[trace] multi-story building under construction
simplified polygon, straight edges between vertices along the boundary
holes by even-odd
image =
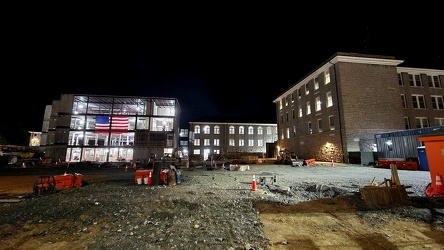
[[[160,158],[165,154],[171,154],[179,142],[180,107],[178,99],[172,98],[125,96],[85,95],[69,94],[62,94],[60,100],[53,100],[52,105],[46,105],[42,128],[41,149],[45,152],[45,156],[58,160],[73,162],[80,161],[108,162],[127,161],[137,161],[145,163],[152,159]]]

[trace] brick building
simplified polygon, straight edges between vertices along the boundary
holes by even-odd
[[[373,161],[378,149],[376,145],[375,135],[388,132],[444,125],[443,88],[444,70],[411,68],[398,67],[403,61],[390,56],[356,54],[339,52],[331,57],[280,95],[274,101],[276,106],[278,137],[277,143],[280,150],[294,151],[299,158],[313,158],[319,161],[328,161],[358,163],[366,164]]]
[[[207,159],[209,155],[215,154],[238,155],[257,155],[258,157],[269,158],[275,158],[275,142],[277,139],[277,124],[253,123],[240,123],[218,122],[189,122],[191,134],[190,139],[192,150],[192,154],[201,156],[203,159]]]

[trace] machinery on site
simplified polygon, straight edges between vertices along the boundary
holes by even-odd
[[[208,170],[220,169],[225,168],[229,168],[231,161],[227,159],[224,155],[225,154],[209,154],[207,160],[204,161],[204,167]]]
[[[65,172],[63,175],[44,176],[40,176],[36,181],[33,188],[34,194],[39,195],[44,193],[48,193],[63,189],[72,188],[76,188],[80,187],[84,184],[83,179],[83,175],[78,173],[70,174]]]
[[[161,158],[163,166],[164,165],[172,165],[176,167],[177,168],[188,168],[189,166],[189,161],[188,156],[184,154],[182,147],[178,147],[173,149],[171,155],[170,154],[166,154]]]
[[[298,158],[294,152],[286,150],[282,150],[278,153],[280,153],[279,160],[278,158],[278,163],[287,165],[296,166],[301,166],[304,164],[304,160],[302,159],[298,159]]]

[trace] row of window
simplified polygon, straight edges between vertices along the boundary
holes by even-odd
[[[411,126],[411,123],[409,118],[408,117],[404,117],[405,128],[407,129],[418,128],[423,128],[430,127],[429,118],[425,117],[415,117],[414,120],[414,127]],[[434,126],[443,126],[444,124],[444,118],[434,118],[435,123]]]
[[[412,102],[413,108],[418,109],[426,109],[427,107],[424,95],[414,94],[412,94]],[[437,95],[430,95],[432,107],[435,110],[443,110],[444,108],[444,100],[443,96]],[[404,94],[401,94],[401,97],[403,108],[408,108],[406,97]]]
[[[326,96],[326,106],[327,108],[333,106],[333,102],[332,93],[327,91]],[[315,112],[318,112],[322,110],[322,104],[321,99],[318,95],[315,99]],[[312,113],[311,108],[311,103],[312,102],[308,101],[305,107],[306,115],[310,115]],[[299,106],[298,116],[300,119],[303,115],[303,109],[302,105]],[[292,109],[291,119],[296,119],[295,109]],[[288,112],[286,114],[286,119],[287,123],[290,119],[290,116]],[[284,122],[284,118],[282,114],[281,113],[280,122],[282,123]]]
[[[248,146],[256,146],[260,147],[264,146],[264,142],[263,139],[260,139],[256,140],[256,144],[254,139],[249,139],[248,142]],[[203,139],[203,146],[220,146],[220,140],[218,139],[213,139],[213,145],[210,144],[211,140],[209,139]],[[247,146],[245,145],[245,141],[244,139],[240,139],[238,140],[238,144],[236,145],[236,140],[234,139],[229,139],[229,146]],[[194,142],[194,146],[201,146],[201,144],[200,139],[195,139]]]
[[[429,118],[425,117],[415,117],[414,120],[414,127],[412,127],[410,120],[408,117],[404,117],[405,128],[407,129],[418,128],[423,128],[430,127],[430,125]],[[284,134],[283,130],[281,134],[281,139],[287,139],[291,137],[296,137],[297,131],[297,130],[296,126],[293,126],[292,131],[288,127],[285,132]],[[444,126],[444,118],[434,118],[434,125],[432,126]],[[334,116],[329,116],[329,130],[335,130]],[[318,132],[323,132],[323,129],[324,131],[322,119],[318,119],[317,122],[317,128]],[[307,130],[308,134],[313,134],[313,128],[311,120],[310,122],[307,122]]]
[[[408,81],[410,86],[415,87],[422,87],[423,85],[421,75],[417,74],[408,74]],[[442,88],[441,84],[437,75],[431,76],[432,75],[427,75],[427,79],[428,85],[430,88]],[[398,73],[398,81],[399,85],[403,86],[404,85],[404,81],[403,76],[401,73]]]
[[[203,134],[210,134],[211,131],[210,126],[207,125],[203,127]],[[196,125],[194,128],[194,133],[196,134],[200,134],[201,130],[200,125]],[[220,127],[216,125],[213,129],[213,134],[220,134]],[[238,133],[241,134],[245,134],[245,127],[243,126],[239,126],[238,129]],[[261,136],[264,132],[264,131],[263,127],[258,127],[257,130],[257,134]],[[267,127],[266,130],[267,135],[269,135],[273,134],[273,128],[271,127]],[[235,134],[235,127],[230,125],[229,130],[229,134]],[[248,130],[248,134],[254,134],[254,127],[249,125]]]
[[[127,115],[146,115],[171,116],[175,116],[176,111],[175,109],[176,103],[175,99],[156,99],[144,98],[122,97],[91,96],[88,96],[74,95],[72,114],[92,114]]]
[[[291,132],[289,127],[288,129],[287,127],[286,131],[281,133],[281,139],[288,139],[291,137],[296,137],[297,131],[296,125],[295,127],[294,125]],[[334,116],[332,115],[328,117],[329,121],[329,130],[335,130],[335,125]],[[324,127],[322,119],[318,119],[317,122],[317,128],[318,132],[322,132],[324,131]],[[313,126],[311,121],[310,121],[308,122],[307,123],[307,130],[308,134],[313,134]]]
[[[141,130],[162,131],[168,131],[173,130],[174,118],[158,117],[151,117],[143,116],[139,117],[125,116],[117,116],[126,120],[117,120],[116,124],[124,124],[127,128],[124,129],[127,131]],[[111,125],[111,129],[114,124],[114,116],[105,116],[106,120],[101,120],[100,116],[94,115],[72,115],[70,123],[70,129],[75,130],[93,130],[100,126],[104,125],[107,126]]]
[[[319,89],[323,79],[324,86],[331,82],[330,77],[330,72],[327,70],[313,79],[304,84],[304,90],[298,89],[290,94],[291,102],[292,103],[294,103],[295,99],[295,91],[299,100],[302,96],[302,94],[304,91],[306,96],[310,94],[311,84],[313,81],[313,90],[317,90]],[[289,96],[287,96],[284,101],[286,107],[289,105]],[[279,103],[280,107],[279,105],[280,111],[283,107],[283,102],[282,99]]]

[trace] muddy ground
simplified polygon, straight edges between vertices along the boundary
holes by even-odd
[[[3,169],[0,175],[0,249],[255,249],[444,249],[444,205],[442,199],[429,198],[424,195],[424,188],[431,180],[428,172],[398,170],[400,180],[410,193],[401,203],[377,206],[367,204],[359,190],[374,180],[379,182],[392,176],[390,170],[364,166],[319,164],[308,167],[293,167],[286,165],[249,165],[247,171],[211,170],[200,168],[179,169],[181,180],[175,185],[138,185],[135,181],[136,170],[116,168],[99,169],[84,165],[58,166],[49,168]],[[66,173],[81,173],[83,181],[83,187],[65,189],[38,195],[33,193],[34,182],[42,175],[60,175]],[[254,174],[258,190],[252,190]]]

